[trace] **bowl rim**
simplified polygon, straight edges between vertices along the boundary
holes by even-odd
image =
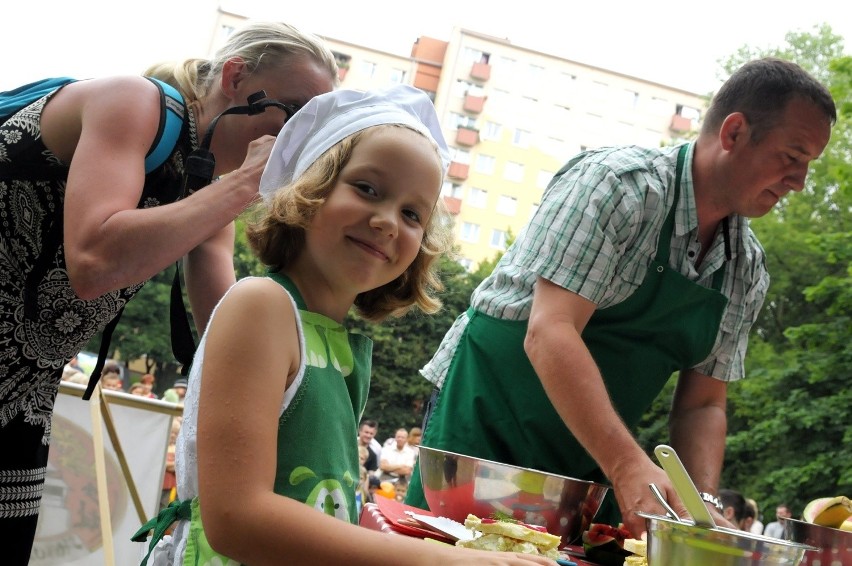
[[[431,451],[453,455],[459,457],[506,467],[515,469],[521,471],[526,471],[555,477],[605,489],[608,490],[613,486],[589,480],[584,480],[564,475],[540,470],[532,468],[503,463],[488,459],[464,454],[444,449],[426,446],[422,444],[418,447]]]
[[[711,528],[699,526],[687,521],[678,521],[669,517],[637,511],[637,515],[647,519],[653,519],[669,523],[688,528],[734,536],[766,544],[773,544],[801,549],[808,551],[819,550],[819,548],[803,543],[761,535],[745,531],[718,526]]]
[[[819,529],[825,529],[830,532],[842,533],[840,536],[848,536],[852,537],[852,531],[849,531],[832,527],[825,526],[790,517],[791,518],[783,518],[781,522],[783,524],[788,521],[795,525],[800,525],[808,527],[816,527]]]

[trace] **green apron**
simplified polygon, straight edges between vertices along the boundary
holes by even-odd
[[[596,482],[607,482],[599,467],[570,432],[550,402],[523,348],[528,322],[497,319],[470,308],[469,318],[422,440],[423,445]],[[581,336],[599,367],[614,407],[629,428],[635,427],[674,371],[692,367],[705,359],[712,349],[728,299],[720,292],[725,267],[715,273],[711,289],[693,282],[668,266],[670,242],[674,227],[686,146],[678,154],[674,201],[660,233],[656,254],[640,287],[622,303],[594,312]],[[405,503],[427,509],[418,471],[413,472]],[[610,520],[617,520],[617,508],[599,512],[598,518],[614,512]]]
[[[366,336],[349,332],[340,324],[320,314],[308,311],[301,294],[289,278],[273,271],[268,276],[283,286],[293,298],[299,310],[305,349],[305,373],[294,397],[280,416],[277,443],[277,463],[273,491],[306,504],[322,512],[357,525],[356,489],[359,479],[359,465],[357,443],[358,422],[366,404],[371,370],[372,341]],[[201,520],[199,497],[176,502],[142,527],[132,538],[143,543],[150,529],[156,529],[148,548],[153,548],[174,520],[183,519],[190,522],[183,564],[230,564],[234,562],[214,551],[207,540]]]

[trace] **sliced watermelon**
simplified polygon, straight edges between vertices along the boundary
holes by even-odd
[[[632,537],[631,533],[621,525],[617,527],[601,523],[592,523],[589,529],[582,534],[583,549],[588,559],[604,566],[623,566],[625,558],[631,554],[623,548],[624,540]]]

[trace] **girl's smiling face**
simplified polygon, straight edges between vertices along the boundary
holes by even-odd
[[[316,269],[331,287],[345,287],[352,296],[377,288],[399,277],[415,260],[440,191],[442,176],[441,162],[434,146],[424,135],[404,127],[394,126],[378,126],[366,131],[354,147],[350,158],[341,171],[325,203],[321,206],[306,232],[306,257],[315,258]]]

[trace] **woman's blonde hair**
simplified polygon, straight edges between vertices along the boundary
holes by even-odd
[[[289,185],[278,190],[260,216],[247,224],[247,235],[249,243],[261,261],[276,271],[289,267],[303,250],[305,243],[305,230],[334,187],[340,172],[349,160],[353,150],[366,132],[378,128],[407,126],[387,124],[360,131],[335,144],[311,165],[302,176]],[[437,312],[442,304],[434,294],[443,290],[437,271],[436,260],[452,248],[452,221],[442,200],[439,197],[424,232],[419,251],[411,265],[396,279],[376,289],[359,294],[354,303],[358,315],[367,320],[378,322],[390,315],[400,317],[415,306],[427,314]],[[436,148],[436,161],[440,162]]]
[[[242,59],[250,73],[261,71],[269,67],[284,64],[306,57],[311,58],[327,69],[336,86],[338,82],[338,68],[332,53],[322,40],[315,35],[303,32],[288,24],[273,22],[254,22],[246,25],[231,34],[226,42],[210,60],[199,58],[188,59],[180,63],[161,63],[151,66],[142,74],[162,80],[175,87],[188,102],[201,100],[210,90],[226,62],[234,57]]]

